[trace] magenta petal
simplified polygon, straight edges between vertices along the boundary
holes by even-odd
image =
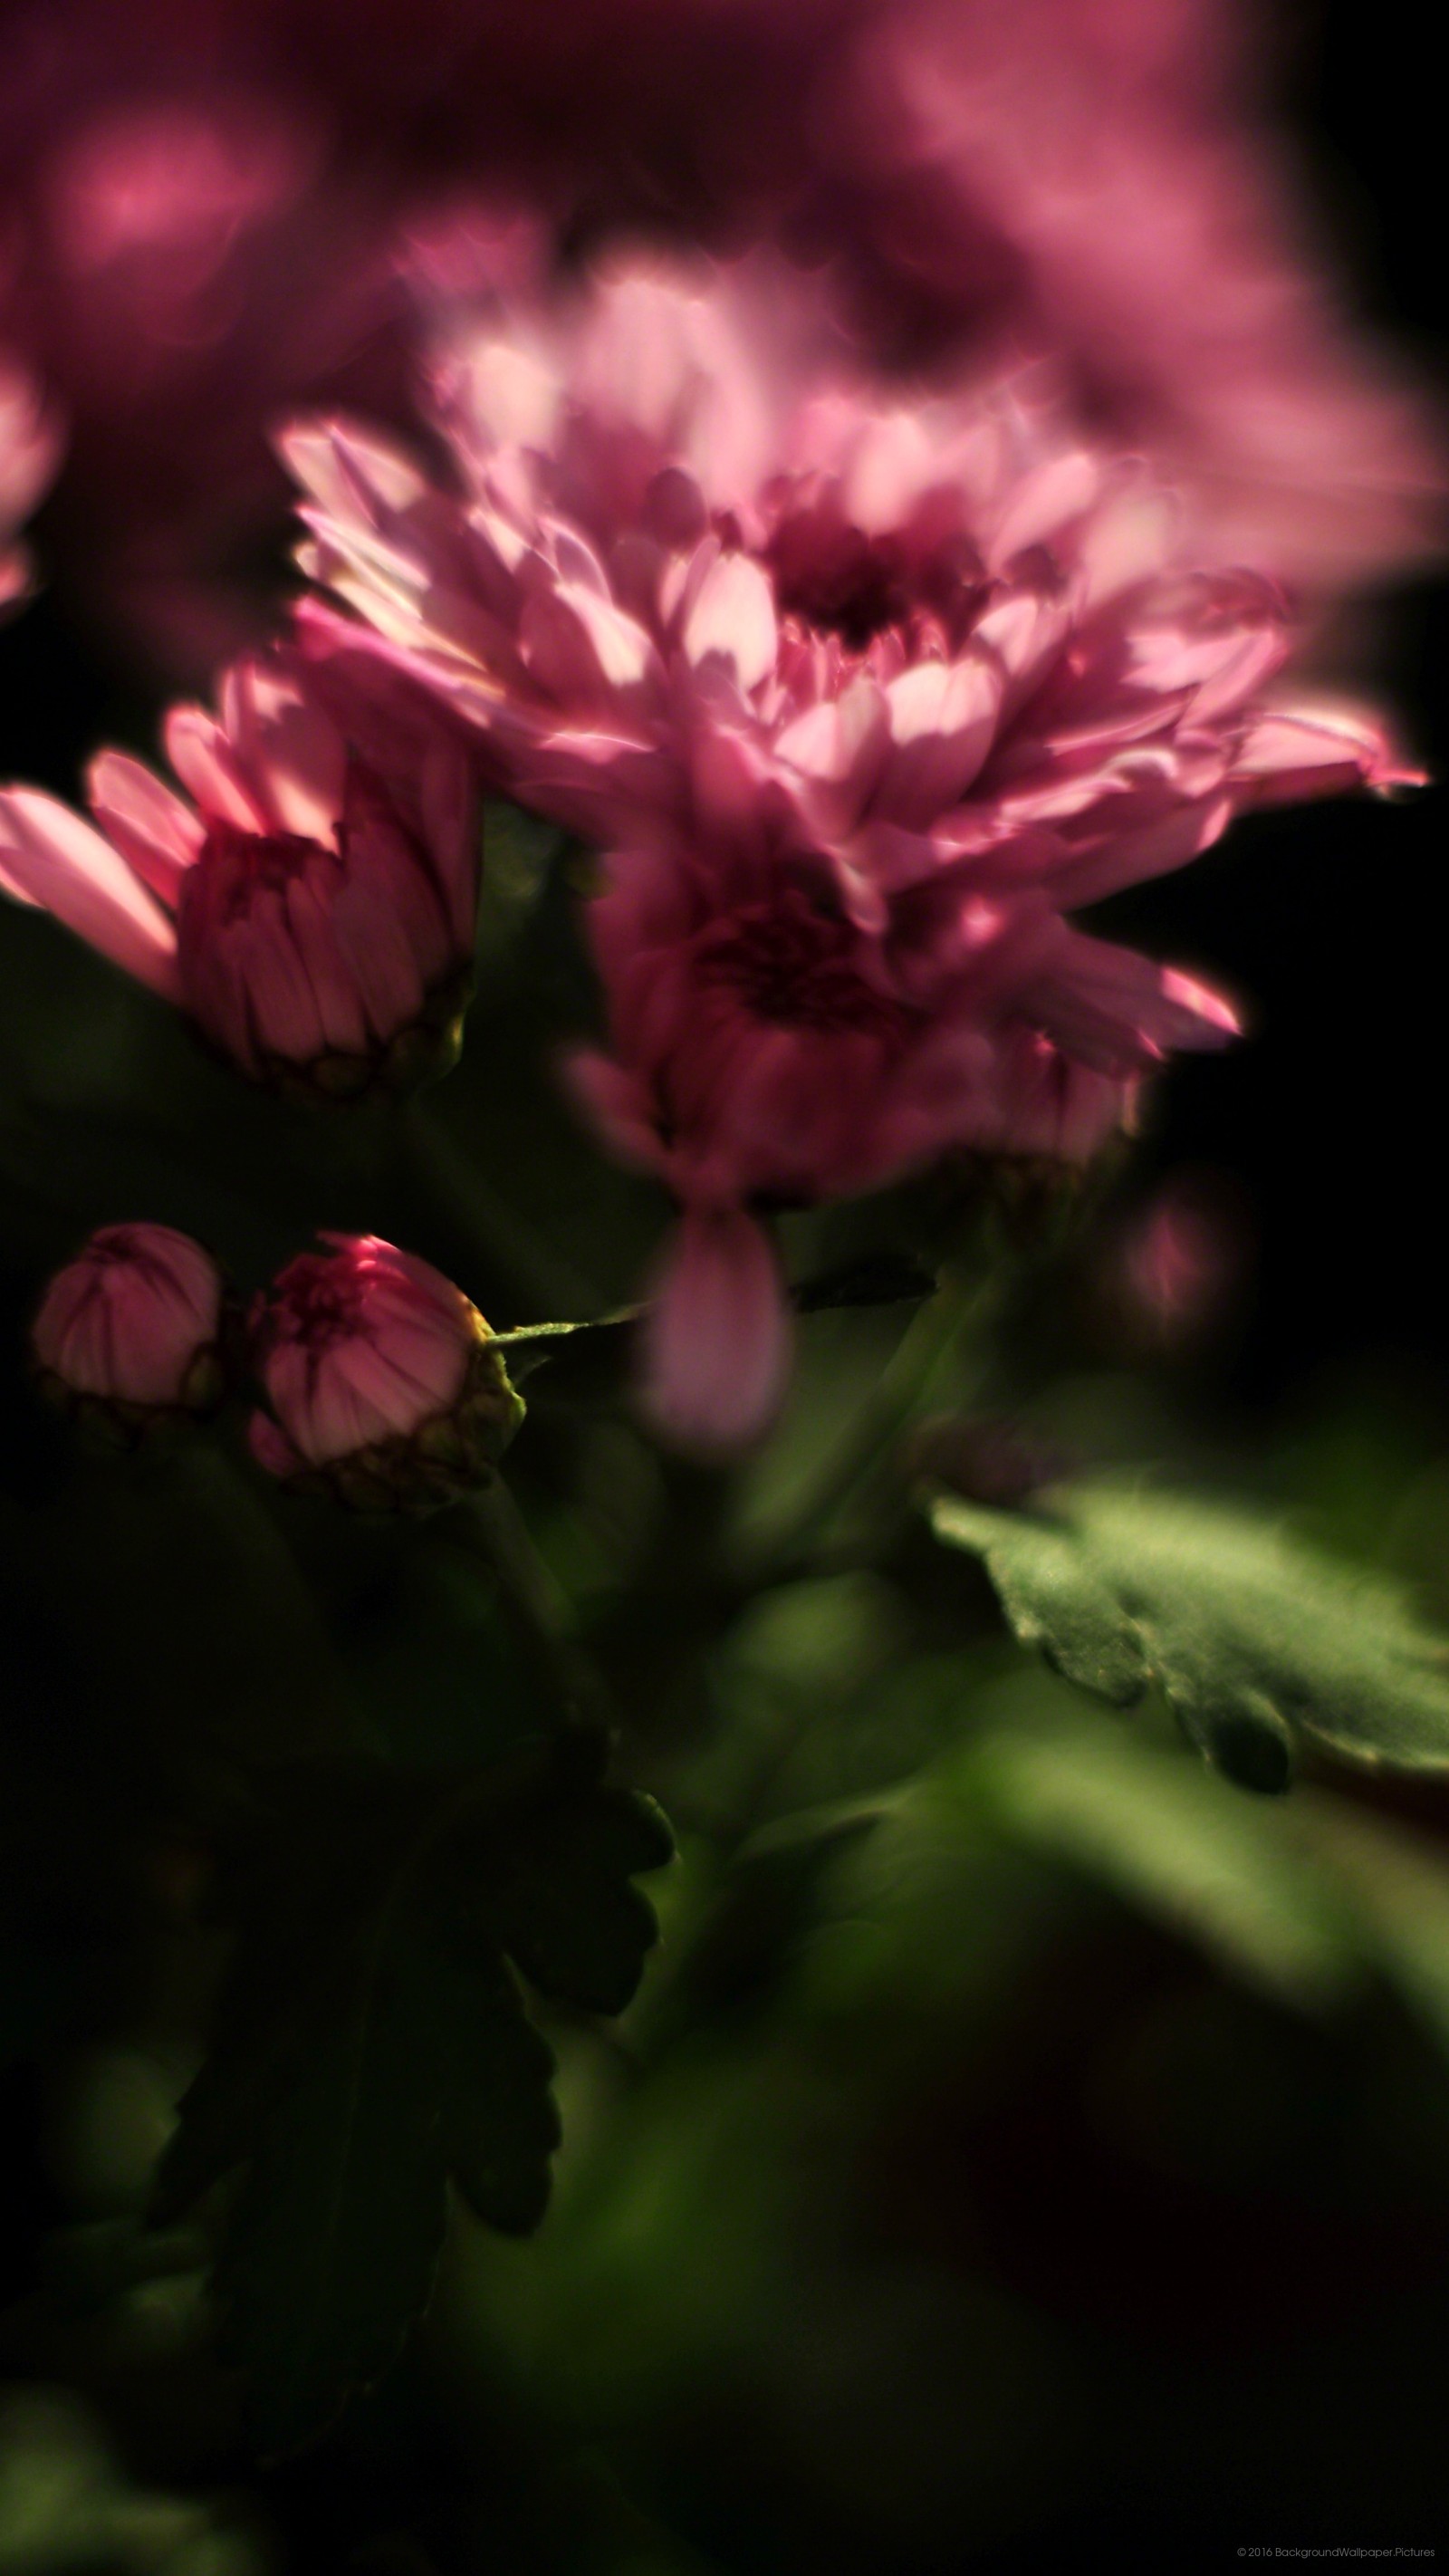
[[[642,1401],[648,1415],[665,1438],[703,1455],[727,1455],[762,1439],[777,1414],[788,1381],[792,1346],[791,1322],[774,1250],[762,1227],[742,1209],[686,1210],[669,1246],[645,1317]]]
[[[273,1476],[285,1478],[295,1473],[304,1463],[298,1452],[270,1416],[258,1410],[253,1412],[248,1425],[248,1444],[257,1463]]]
[[[577,1050],[564,1059],[560,1072],[578,1104],[593,1123],[602,1141],[620,1160],[642,1171],[659,1171],[665,1158],[657,1133],[657,1117],[645,1086],[632,1074],[606,1056],[591,1050]]]

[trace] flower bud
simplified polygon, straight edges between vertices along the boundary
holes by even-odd
[[[0,889],[43,906],[189,1016],[210,1048],[254,1080],[308,1100],[349,1101],[377,1087],[405,1093],[457,1061],[469,994],[480,863],[473,758],[412,684],[341,648],[328,660],[321,640],[314,662],[285,647],[242,659],[223,675],[218,708],[174,707],[165,727],[169,758],[186,796],[124,752],[103,751],[87,773],[95,829],[54,799],[28,787],[0,791]]]
[[[512,1388],[485,1321],[460,1290],[429,1264],[376,1238],[323,1234],[327,1252],[299,1256],[282,1271],[252,1311],[253,1351],[270,1411],[254,1414],[249,1435],[257,1462],[297,1491],[324,1493],[360,1511],[420,1510],[448,1502],[483,1480],[523,1420],[524,1406]]]
[[[159,1224],[124,1224],[97,1230],[79,1255],[50,1281],[30,1335],[40,1386],[52,1399],[115,1436],[135,1439],[160,1420],[211,1410],[220,1399],[224,1382],[220,1350],[223,1303],[222,1277],[212,1258],[186,1234]]]

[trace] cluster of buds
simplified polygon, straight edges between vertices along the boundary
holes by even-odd
[[[453,1500],[487,1479],[525,1413],[487,1324],[465,1295],[431,1265],[374,1237],[324,1236],[325,1251],[295,1258],[254,1302],[244,1331],[224,1328],[231,1309],[222,1273],[204,1247],[167,1226],[137,1224],[102,1228],[47,1286],[32,1328],[32,1356],[43,1391],[70,1411],[124,1442],[219,1405],[230,1378],[250,1366],[266,1401],[250,1419],[250,1446],[257,1463],[293,1490],[327,1495],[355,1509],[376,1512],[428,1510]]]

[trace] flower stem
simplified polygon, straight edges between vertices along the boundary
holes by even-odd
[[[868,1504],[883,1481],[901,1435],[950,1368],[965,1341],[995,1316],[1003,1301],[1008,1281],[1006,1264],[979,1275],[954,1266],[944,1271],[935,1295],[916,1313],[881,1377],[821,1470],[812,1492],[784,1531],[767,1540],[743,1571],[751,1584],[778,1580],[781,1566],[811,1561],[847,1506]]]
[[[539,1553],[513,1497],[502,1478],[496,1474],[460,1507],[458,1519],[468,1527],[473,1546],[497,1585],[501,1601],[515,1635],[542,1688],[553,1731],[570,1735],[580,1730],[612,1730],[613,1716],[603,1679],[572,1638],[572,1607]]]

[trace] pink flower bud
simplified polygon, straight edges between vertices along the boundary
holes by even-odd
[[[219,1349],[224,1287],[215,1261],[187,1235],[160,1224],[126,1224],[99,1229],[78,1256],[50,1281],[32,1327],[32,1346],[42,1388],[57,1401],[116,1432],[137,1436],[162,1417],[207,1411],[218,1401],[224,1384]]]
[[[324,1492],[357,1509],[425,1509],[450,1500],[483,1480],[523,1418],[524,1407],[510,1384],[485,1321],[462,1292],[429,1264],[374,1237],[323,1234],[328,1251],[293,1259],[253,1308],[253,1352],[270,1410],[252,1416],[252,1452],[264,1468],[298,1490]]]
[[[91,764],[88,783],[97,830],[48,795],[23,787],[0,791],[0,889],[43,907],[190,1016],[211,1046],[253,1079],[328,1099],[353,1098],[376,1084],[402,1091],[449,1068],[458,1055],[469,992],[480,861],[472,755],[411,682],[321,636],[306,661],[287,647],[242,659],[223,675],[217,709],[173,707],[165,728],[168,754],[186,797],[127,754],[107,750]]]

